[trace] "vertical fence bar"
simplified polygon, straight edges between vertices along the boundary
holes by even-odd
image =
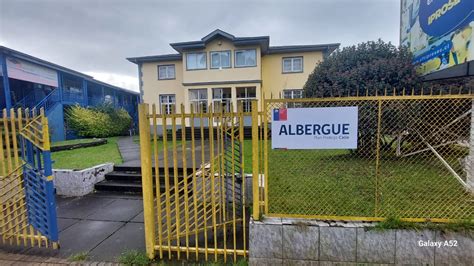
[[[253,201],[253,220],[260,220],[259,213],[260,206],[259,185],[259,156],[258,151],[259,153],[258,129],[258,104],[255,100],[251,102],[252,126],[252,179]]]
[[[264,148],[263,152],[264,172],[264,213],[268,215],[269,209],[268,204],[268,189],[269,191],[268,184],[269,180],[268,169],[268,120],[267,105],[265,101],[265,99],[263,99],[263,104],[264,108],[262,109],[263,119],[263,127],[264,125],[263,134],[263,142]]]
[[[142,186],[144,210],[145,230],[145,238],[147,254],[149,258],[153,259],[155,255],[155,230],[154,207],[153,182],[152,175],[152,170],[150,136],[150,125],[148,117],[148,104],[139,104],[139,122],[140,142],[141,164]]]
[[[173,114],[171,116],[172,127],[171,131],[172,135],[172,147],[173,151],[172,155],[173,161],[174,192],[175,219],[176,237],[177,257],[179,261],[181,253],[180,244],[180,235],[181,217],[179,197],[179,193],[178,166],[177,142],[176,127],[176,110],[173,110]],[[171,229],[169,229],[170,235],[171,233]]]
[[[185,109],[183,104],[181,104],[181,130],[182,136],[181,134],[182,154],[182,164],[184,183],[184,192],[185,224],[185,231],[186,235],[185,239],[186,247],[186,258],[189,259],[189,232],[190,234],[189,227],[189,208],[188,204],[189,202],[188,191],[188,187],[187,164],[187,160],[186,155],[187,157],[186,140],[186,132]]]
[[[50,238],[53,242],[53,248],[57,248],[57,242],[59,239],[57,221],[56,208],[56,204],[54,196],[53,171],[52,173],[52,162],[50,148],[49,125],[43,107],[40,111],[41,115],[41,119],[43,138],[43,145],[44,175],[46,176],[47,180],[45,184],[47,198],[46,198],[48,206],[47,205],[49,219],[48,224],[50,232]]]
[[[378,218],[379,206],[379,186],[380,164],[380,147],[381,135],[382,105],[382,101],[378,99],[378,105],[377,126],[376,146],[376,150],[375,175],[375,205],[374,216]]]
[[[246,188],[245,162],[244,143],[244,120],[243,109],[242,105],[238,105],[237,107],[238,111],[239,127],[239,139],[241,147],[240,155],[241,157],[241,166],[242,188],[242,223],[243,239],[243,243],[244,259],[246,256],[246,199],[247,195]]]
[[[231,102],[230,107],[231,111],[230,115],[231,123],[231,151],[232,163],[231,168],[232,168],[231,172],[232,184],[232,209],[233,241],[233,247],[234,255],[233,259],[234,263],[237,262],[237,256],[236,249],[237,251],[236,229],[236,207],[235,203],[236,199],[235,186],[235,174],[236,176],[235,169],[235,130],[233,106]]]
[[[5,136],[5,142],[7,157],[7,163],[8,167],[7,169],[7,173],[9,173],[13,171],[13,168],[11,155],[10,132],[8,124],[8,120],[7,111],[5,108],[3,111],[3,120]]]
[[[226,230],[227,232],[226,224],[227,220],[226,213],[226,181],[225,160],[225,146],[224,140],[226,136],[227,130],[225,121],[224,111],[224,107],[221,103],[220,107],[220,111],[218,120],[220,124],[218,128],[220,132],[219,131],[220,138],[218,138],[220,150],[219,155],[220,160],[220,164],[219,179],[221,188],[220,189],[221,207],[220,205],[221,214],[220,212],[221,219],[220,223],[222,224],[223,241],[224,253],[224,263],[228,262],[227,261],[227,235]]]
[[[469,145],[469,154],[467,158],[469,158],[467,168],[467,176],[466,180],[468,185],[471,192],[472,193],[474,193],[474,99],[472,99],[471,102],[471,107],[470,124]]]
[[[215,173],[214,150],[214,130],[213,123],[214,119],[213,112],[213,106],[211,103],[208,108],[209,112],[209,120],[208,118],[210,149],[210,166],[211,188],[211,196],[212,218],[213,233],[214,243],[214,252],[215,262],[218,258],[217,249],[218,248],[217,241],[217,236],[216,213],[216,209],[215,202],[216,204],[215,189]]]
[[[163,164],[164,168],[165,190],[165,197],[166,219],[166,225],[168,252],[168,257],[170,260],[172,256],[171,251],[171,217],[170,186],[169,182],[170,178],[169,171],[168,157],[167,124],[167,112],[166,106],[162,105],[162,123],[163,145]]]
[[[158,226],[157,230],[158,230],[159,254],[161,260],[163,257],[163,252],[162,245],[163,247],[162,234],[163,229],[162,226],[162,207],[161,186],[159,166],[159,154],[157,137],[158,133],[157,130],[157,121],[156,106],[154,103],[152,106],[152,115],[153,137],[153,146],[154,169],[156,184],[157,214]]]
[[[191,140],[191,149],[192,171],[192,177],[193,191],[194,221],[195,243],[195,258],[197,262],[199,257],[198,248],[198,230],[199,232],[198,223],[198,213],[197,196],[198,190],[197,192],[196,160],[196,154],[195,143],[194,114],[194,110],[191,106],[190,115]],[[201,170],[201,174],[203,174],[202,172]]]
[[[203,109],[203,105],[199,105],[200,108],[199,113],[200,132],[201,140],[201,163],[202,191],[204,211],[203,212],[203,228],[204,234],[205,256],[205,260],[208,260],[208,250],[207,219],[207,215],[206,217],[207,211],[207,183],[205,169],[205,148],[204,150],[205,144],[204,137],[205,135],[204,130],[204,126]],[[210,146],[210,139],[209,144]],[[212,158],[212,151],[211,156]],[[209,125],[208,128],[209,130]]]

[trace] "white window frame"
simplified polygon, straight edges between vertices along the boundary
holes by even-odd
[[[210,54],[210,68],[212,69],[216,69],[231,68],[232,62],[231,58],[231,54],[232,54],[230,50],[227,50],[223,51],[211,51]],[[222,58],[223,54],[227,54],[229,58],[229,64],[225,66],[222,65]],[[213,63],[213,56],[214,54],[218,54],[219,56],[219,64],[218,66],[214,66]]]
[[[304,93],[303,89],[286,89],[282,91],[282,98],[285,99],[300,99],[304,97]],[[287,108],[298,108],[303,106],[301,102],[287,102],[286,105]],[[289,92],[290,93],[290,97],[286,97],[285,92]],[[296,92],[300,93],[299,97],[294,97],[296,96]]]
[[[195,52],[191,53],[187,53],[186,56],[186,70],[203,70],[207,69],[207,53],[205,52]],[[204,55],[205,63],[203,67],[191,68],[189,68],[189,55],[196,55],[200,54]],[[196,66],[198,65],[197,62],[198,63],[197,59],[198,57],[196,56]]]
[[[301,73],[304,71],[303,56],[296,56],[294,57],[283,57],[282,60],[282,73]],[[295,60],[301,60],[301,69],[295,69]],[[285,61],[286,61],[289,60],[290,62],[290,70],[285,70]]]
[[[244,49],[240,50],[235,50],[234,55],[234,66],[235,68],[252,67],[256,67],[257,65],[257,54],[256,49]],[[238,65],[238,61],[237,58],[238,53],[242,53],[243,52],[251,52],[254,54],[255,58],[255,63],[253,64],[247,64],[247,63],[243,65]]]
[[[175,112],[176,110],[176,95],[174,94],[160,94],[159,97],[160,109],[160,113],[163,114],[163,109],[165,109],[165,113],[167,114],[171,114]],[[163,100],[166,99],[165,101]]]
[[[188,92],[190,107],[195,113],[199,113],[204,112],[202,113],[207,113],[208,105],[208,90],[206,89],[189,89]],[[192,100],[191,96],[192,92],[197,92],[197,98]],[[201,97],[203,93],[204,92],[206,93],[205,98]]]
[[[221,110],[221,106],[224,106],[224,112],[231,112],[230,107],[232,100],[232,88],[228,87],[224,87],[222,88],[212,88],[212,95],[213,103],[215,111],[219,111]],[[224,98],[223,95],[223,90],[227,90],[231,91],[229,97]],[[220,93],[215,93],[215,92],[219,92]]]
[[[241,102],[243,107],[243,112],[251,112],[251,101],[257,99],[257,88],[255,87],[237,87],[236,90],[236,97],[238,105],[239,107]],[[255,89],[255,96],[251,97],[249,95],[248,89],[251,89]],[[239,90],[242,90],[240,89],[245,89],[244,97],[240,97],[239,94]]]
[[[158,65],[158,80],[172,80],[176,78],[176,72],[175,65],[173,64],[170,64],[166,65]],[[172,69],[172,75],[169,75],[169,69]],[[164,73],[164,77],[161,77],[161,74]]]

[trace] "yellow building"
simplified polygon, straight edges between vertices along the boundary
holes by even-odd
[[[309,75],[314,69],[316,65],[332,52],[339,47],[339,43],[331,44],[279,46],[269,46],[269,36],[247,37],[237,37],[217,29],[198,41],[182,42],[169,44],[179,53],[171,54],[126,58],[131,62],[138,64],[141,99],[145,103],[153,104],[170,114],[174,110],[179,113],[181,104],[184,104],[186,113],[193,107],[196,112],[207,111],[209,104],[220,106],[229,110],[231,105],[236,109],[237,104],[243,104],[244,111],[250,111],[250,101],[254,99],[260,99],[263,92],[266,98],[298,98],[303,97],[303,87]]]

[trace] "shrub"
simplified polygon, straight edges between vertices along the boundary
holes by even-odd
[[[132,119],[126,110],[122,109],[115,109],[110,105],[103,105],[96,107],[85,108],[78,105],[74,105],[66,110],[66,122],[69,127],[77,132],[77,135],[83,137],[108,137],[121,135],[125,134],[130,127],[132,122]]]
[[[309,77],[304,87],[306,97],[326,97],[356,95],[365,95],[367,90],[369,95],[383,94],[386,88],[390,92],[393,88],[397,88],[400,92],[402,88],[419,90],[421,87],[421,80],[417,74],[415,68],[412,63],[412,55],[407,48],[402,47],[398,48],[390,43],[386,43],[379,39],[377,42],[372,41],[361,43],[356,46],[345,47],[341,50],[337,50],[317,66]]]

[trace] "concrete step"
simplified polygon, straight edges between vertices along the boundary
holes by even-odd
[[[119,192],[136,193],[140,193],[141,195],[142,189],[141,183],[126,182],[122,182],[107,180],[105,180],[100,182],[95,185],[95,189],[99,191]]]

